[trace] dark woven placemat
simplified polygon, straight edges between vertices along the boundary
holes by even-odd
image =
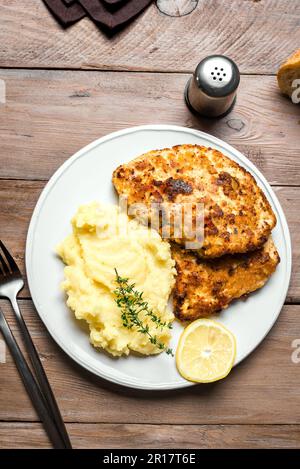
[[[110,12],[104,5],[101,1],[97,0],[79,0],[79,2],[93,20],[97,24],[112,31],[126,24],[144,10],[153,0],[130,0],[114,12]]]
[[[43,0],[49,9],[62,26],[66,27],[74,23],[87,15],[99,26],[106,32],[111,34],[117,31],[123,27],[144,10],[153,0]]]
[[[62,26],[66,27],[76,22],[86,16],[86,12],[79,3],[73,2],[68,5],[64,2],[67,0],[43,0],[46,5],[51,12],[59,22]]]

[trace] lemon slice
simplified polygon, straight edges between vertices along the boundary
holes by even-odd
[[[216,381],[226,377],[229,373],[234,363],[236,354],[236,343],[234,335],[225,327],[220,323],[216,321],[208,319],[198,319],[187,326],[181,335],[176,353],[176,362],[179,373],[186,379],[190,381],[202,383],[207,383]]]

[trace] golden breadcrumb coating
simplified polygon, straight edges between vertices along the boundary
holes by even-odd
[[[216,259],[208,260],[201,258],[194,253],[181,248],[174,243],[172,247],[172,255],[176,262],[177,275],[174,291],[174,313],[179,320],[189,321],[202,317],[206,317],[227,307],[234,299],[239,298],[262,287],[275,270],[280,260],[279,255],[271,237],[270,237],[263,247],[258,250],[243,254],[229,255]]]
[[[202,146],[185,144],[162,150],[152,151],[141,156],[126,164],[120,166],[113,172],[113,182],[118,194],[128,198],[128,204],[143,203],[150,207],[154,202],[166,212],[171,211],[169,203],[184,204],[204,204],[204,241],[202,247],[197,251],[200,256],[210,258],[217,257],[227,254],[241,253],[254,250],[262,246],[267,240],[276,223],[276,218],[266,197],[251,174],[238,164],[217,150]],[[171,234],[171,239],[182,245],[195,239],[179,238]]]

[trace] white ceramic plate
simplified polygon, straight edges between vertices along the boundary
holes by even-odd
[[[63,278],[63,265],[54,252],[56,246],[70,231],[70,220],[79,205],[95,200],[99,200],[106,203],[116,203],[117,199],[111,181],[112,172],[118,166],[149,150],[168,147],[179,144],[192,143],[215,147],[243,166],[252,173],[270,201],[277,217],[277,226],[272,233],[282,261],[276,271],[264,288],[251,295],[246,301],[238,301],[216,317],[235,334],[237,341],[237,351],[236,364],[240,362],[258,346],[274,324],[282,308],[288,288],[291,270],[291,246],[289,232],[285,217],[275,194],[265,179],[255,166],[243,155],[226,143],[212,136],[199,131],[176,126],[154,125],[132,128],[114,133],[100,139],[82,149],[62,165],[50,180],[41,195],[34,211],[29,229],[26,250],[26,264],[28,280],[31,294],[38,313],[53,338],[68,355],[85,368],[103,378],[122,385],[143,389],[162,390],[186,387],[192,384],[181,377],[176,370],[175,359],[162,353],[158,356],[148,357],[129,356],[116,359],[96,350],[90,345],[87,333],[66,306],[64,296],[60,289],[60,284]],[[182,327],[177,321],[174,326],[171,346],[175,350]]]

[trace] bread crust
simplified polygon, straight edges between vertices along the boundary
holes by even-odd
[[[279,87],[282,93],[287,96],[291,97],[295,89],[292,85],[294,80],[300,79],[300,49],[296,50],[280,67],[278,71],[277,78]]]

